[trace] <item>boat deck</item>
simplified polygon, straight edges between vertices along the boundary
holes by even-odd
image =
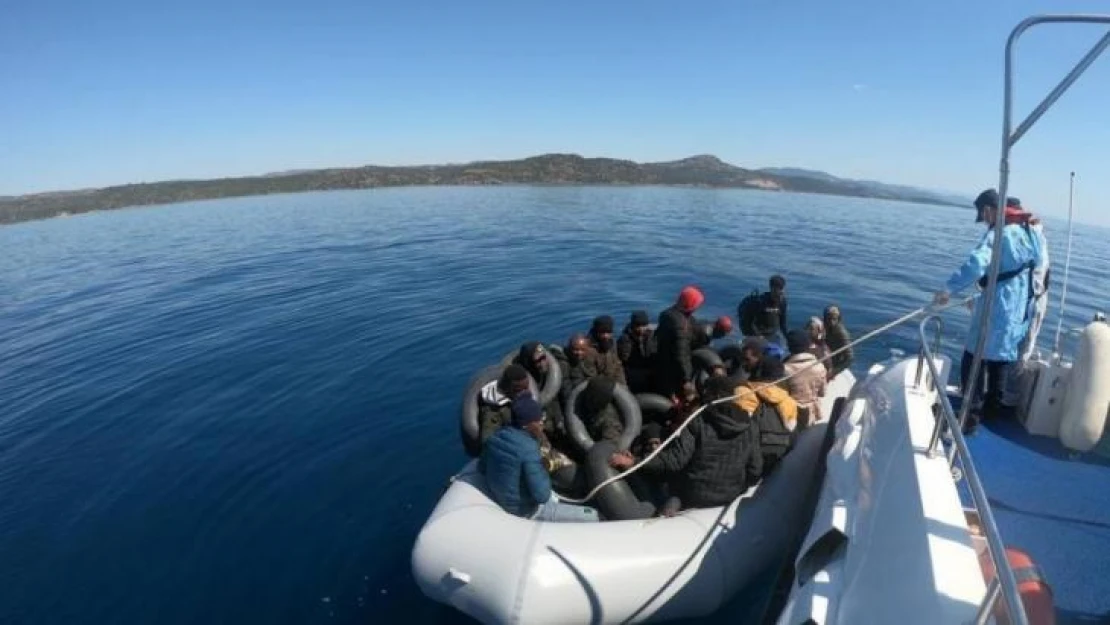
[[[1055,439],[1031,435],[1015,420],[982,425],[968,442],[1006,545],[1026,551],[1042,569],[1053,591],[1059,624],[1110,625],[1110,460],[1092,454],[1074,455]],[[971,497],[961,485],[961,498],[966,506],[971,507]],[[952,402],[958,411],[959,397],[952,397]]]

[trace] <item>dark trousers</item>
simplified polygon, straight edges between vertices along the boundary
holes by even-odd
[[[984,420],[999,416],[1003,391],[1010,368],[1014,363],[1006,361],[983,360],[980,369],[976,396],[968,399],[974,404],[977,396],[983,397],[983,406],[982,413]],[[974,356],[971,352],[964,351],[961,361],[960,374],[961,393],[966,393],[970,380],[969,381]]]

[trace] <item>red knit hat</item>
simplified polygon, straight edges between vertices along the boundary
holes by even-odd
[[[733,326],[732,322],[730,317],[726,316],[720,316],[717,320],[715,325],[715,329],[719,330],[722,334],[726,334],[731,333]]]
[[[686,286],[680,292],[677,303],[679,307],[683,312],[690,313],[694,311],[703,304],[705,297],[701,291],[696,286]]]

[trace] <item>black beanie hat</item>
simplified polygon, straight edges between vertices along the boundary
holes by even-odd
[[[631,316],[631,325],[634,327],[644,326],[650,324],[650,319],[648,313],[643,310],[635,310]]]
[[[614,326],[614,320],[610,315],[597,316],[593,321],[592,327],[591,331],[595,334],[612,333]]]
[[[586,386],[580,394],[580,400],[583,413],[593,416],[599,412],[612,401],[615,385],[615,380],[605,376],[598,376],[590,379]]]
[[[811,344],[811,340],[808,334],[803,330],[796,329],[787,332],[787,344],[791,355],[799,354],[808,351]]]
[[[713,400],[729,396],[734,394],[734,390],[735,382],[726,377],[720,376],[712,376],[707,379],[704,385],[704,395],[706,400]]]
[[[522,344],[519,350],[517,359],[518,363],[523,365],[530,364],[535,360],[537,351],[541,353],[545,353],[541,342],[537,341],[530,341]]]

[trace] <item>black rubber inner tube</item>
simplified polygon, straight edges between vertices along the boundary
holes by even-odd
[[[663,423],[668,417],[673,408],[673,403],[667,398],[661,395],[654,393],[639,393],[635,397],[640,408],[643,422],[651,422]]]
[[[485,367],[472,377],[464,393],[460,414],[460,432],[464,449],[469,456],[476,457],[481,453],[480,431],[478,418],[479,410],[479,393],[484,386],[499,379],[506,365],[497,364]],[[537,385],[534,379],[529,375],[529,386],[534,396],[538,396]]]
[[[605,520],[629,520],[650,518],[655,514],[656,508],[652,503],[640,500],[626,480],[621,479],[605,487],[595,496],[594,501]],[[619,473],[609,465],[609,457],[619,448],[611,441],[601,441],[591,447],[587,455],[585,466],[588,486],[591,490],[604,481]]]
[[[691,359],[695,369],[708,373],[714,366],[718,366],[724,364],[720,355],[710,347],[704,347],[693,351],[691,355]]]
[[[541,405],[545,406],[557,398],[562,386],[562,368],[554,357],[550,355],[547,360],[548,364],[548,374],[544,382],[543,387],[539,389],[539,393],[535,396]],[[509,354],[501,360],[500,366],[506,367],[512,363],[519,353],[519,350]],[[544,346],[545,350],[550,354],[557,350],[561,356],[563,350],[557,346],[551,346]]]
[[[618,449],[626,450],[631,448],[632,443],[640,433],[642,426],[642,415],[636,398],[625,385],[618,383],[614,386],[613,403],[621,417],[623,425],[623,432],[617,443]],[[568,434],[582,452],[589,452],[595,442],[588,432],[584,424],[577,414],[577,401],[582,391],[586,388],[588,381],[584,381],[574,388],[568,399],[564,414]]]

